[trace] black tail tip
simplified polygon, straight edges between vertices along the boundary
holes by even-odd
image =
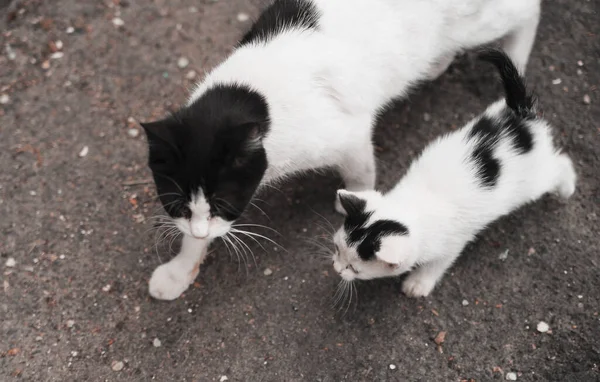
[[[483,50],[479,55],[479,59],[493,64],[497,69],[500,75],[505,91],[506,103],[516,114],[524,118],[535,118],[535,104],[534,99],[527,91],[525,80],[513,62],[507,54],[502,51],[495,49]]]

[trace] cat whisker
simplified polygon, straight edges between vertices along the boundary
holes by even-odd
[[[232,238],[233,237],[246,248],[252,257],[256,268],[258,268],[258,267],[255,256],[253,252],[249,246],[242,240],[238,237],[236,235],[232,234]]]
[[[275,233],[279,236],[281,237],[282,235],[276,230],[270,227],[264,225],[258,224],[242,223],[244,224],[237,224],[233,226],[233,228],[242,227],[253,227],[262,228],[271,231]]]
[[[269,221],[271,221],[270,217],[267,215],[265,211],[260,208],[260,207],[251,201],[250,200],[249,205],[250,205],[254,207],[260,211]]]
[[[262,235],[252,232],[240,230],[233,227],[232,226],[231,231],[231,232],[236,233],[238,233],[255,237],[261,238],[268,241],[276,246],[280,248],[284,251],[287,252],[287,250],[279,244],[273,240],[263,235]]]

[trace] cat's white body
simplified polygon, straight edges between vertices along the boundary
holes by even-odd
[[[190,98],[190,104],[216,84],[242,83],[263,94],[268,104],[271,124],[269,132],[263,142],[269,162],[263,184],[298,172],[330,166],[339,170],[348,190],[357,191],[374,188],[376,171],[372,142],[372,130],[378,113],[394,98],[405,96],[410,88],[422,81],[435,78],[444,72],[456,54],[464,50],[504,38],[503,47],[520,68],[525,69],[534,40],[540,12],[540,0],[312,0],[319,12],[318,29],[286,29],[265,43],[242,45],[199,83]],[[184,250],[171,262],[157,268],[150,282],[150,293],[158,299],[176,299],[194,279],[195,273],[189,270],[204,258],[208,240],[194,238],[196,231],[210,239],[220,236],[230,228],[230,224],[219,220],[209,224],[206,216],[194,216],[189,220],[181,219],[175,223],[184,234]],[[205,200],[198,196],[196,206],[191,206],[192,211],[208,211]]]
[[[319,29],[315,31],[285,31],[267,44],[248,45],[238,49],[204,78],[190,97],[190,103],[215,84],[240,83],[249,85],[267,97],[271,118],[271,129],[264,142],[269,161],[265,182],[296,172],[329,166],[340,167],[344,178],[353,178],[342,169],[362,169],[360,178],[348,185],[349,189],[364,189],[374,178],[374,169],[371,135],[374,122],[379,110],[394,98],[404,96],[412,85],[442,74],[458,52],[488,43],[506,36],[505,50],[521,70],[525,68],[534,38],[539,16],[539,0],[422,0],[313,0],[320,12]]]

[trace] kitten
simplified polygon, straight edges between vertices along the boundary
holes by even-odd
[[[143,124],[149,143],[149,163],[161,201],[166,211],[183,234],[183,250],[174,261],[158,267],[150,282],[150,293],[156,298],[173,299],[179,296],[193,280],[195,265],[203,260],[210,240],[228,234],[260,186],[296,173],[329,166],[339,171],[347,189],[353,191],[373,189],[375,182],[375,162],[371,138],[373,125],[379,113],[392,99],[406,95],[409,88],[421,81],[435,78],[446,70],[457,52],[504,37],[503,46],[520,68],[525,68],[534,39],[540,13],[540,0],[275,0],[260,16],[230,55],[197,85],[185,106],[164,120]],[[341,207],[336,199],[336,208],[341,212]]]
[[[482,55],[482,59],[493,63],[499,71],[504,85],[506,98],[489,106],[486,111],[459,130],[440,137],[425,148],[420,157],[413,162],[407,173],[393,189],[385,194],[375,191],[353,192],[341,190],[337,193],[347,214],[343,227],[333,236],[336,250],[333,256],[333,267],[346,281],[394,276],[413,270],[403,283],[403,292],[411,297],[427,296],[459,255],[467,243],[489,224],[525,204],[536,200],[546,193],[555,192],[564,198],[570,197],[575,190],[576,177],[571,160],[553,145],[550,127],[546,121],[536,116],[532,97],[527,94],[523,79],[509,58],[503,52],[491,51]]]

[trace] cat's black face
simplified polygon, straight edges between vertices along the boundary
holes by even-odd
[[[247,87],[219,85],[207,91],[197,100],[166,119],[152,123],[142,124],[147,134],[149,146],[149,166],[152,170],[159,197],[167,213],[173,218],[184,233],[197,237],[215,237],[225,234],[233,221],[241,215],[255,192],[268,166],[266,153],[262,141],[269,129],[268,105],[261,95]]]

